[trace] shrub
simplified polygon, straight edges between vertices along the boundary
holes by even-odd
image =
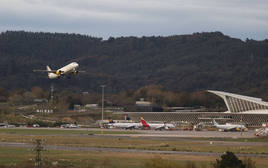
[[[246,165],[234,155],[234,153],[227,151],[225,154],[221,155],[221,160],[216,159],[216,162],[211,164],[215,168],[246,168]]]

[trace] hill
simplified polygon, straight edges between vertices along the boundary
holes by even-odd
[[[47,89],[52,81],[58,89],[68,89],[93,92],[100,92],[100,84],[107,84],[106,91],[112,93],[117,93],[120,91],[139,88],[146,85],[155,84],[161,85],[169,90],[176,91],[195,91],[209,89],[221,90],[255,96],[267,97],[268,84],[268,40],[261,41],[249,40],[243,41],[239,39],[234,39],[219,32],[201,33],[195,33],[191,35],[180,35],[164,37],[130,37],[110,38],[106,41],[99,38],[76,34],[45,33],[39,32],[9,31],[0,34],[0,87],[8,89],[14,89],[23,88],[28,89],[34,86],[40,86]],[[32,72],[32,69],[39,69],[49,65],[53,68],[60,67],[72,61],[78,61],[80,64],[80,69],[89,72],[86,74],[81,74],[79,78],[58,80],[51,81],[47,79],[45,74],[37,74]]]

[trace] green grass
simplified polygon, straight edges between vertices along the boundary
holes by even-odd
[[[136,132],[130,131],[103,131],[104,136],[90,136],[93,134],[100,134],[100,131],[74,130],[69,130],[59,129],[55,130],[35,129],[0,129],[0,142],[7,142],[30,143],[32,144],[35,143],[35,139],[41,139],[44,145],[64,146],[83,147],[90,147],[113,148],[135,149],[142,150],[151,150],[174,151],[206,152],[213,152],[222,153],[226,151],[231,151],[235,153],[245,153],[268,154],[268,143],[263,145],[263,141],[264,143],[267,138],[262,138],[260,142],[262,143],[260,146],[257,141],[253,141],[257,143],[253,145],[248,145],[248,142],[252,139],[233,139],[234,144],[228,142],[232,142],[232,138],[187,138],[184,140],[180,139],[179,141],[165,139],[165,140],[157,138],[146,139],[135,136]],[[105,136],[105,134],[125,134],[133,134],[133,136],[127,137]],[[212,144],[208,143],[211,141],[215,142]],[[13,157],[10,158],[14,159]]]
[[[112,168],[114,167],[119,168],[123,168],[127,167],[130,168],[134,168],[149,167],[145,165],[147,165],[156,159],[165,164],[161,164],[165,166],[167,162],[170,165],[175,165],[183,167],[190,161],[194,161],[196,165],[209,166],[210,160],[215,160],[215,157],[209,157],[209,159],[205,159],[202,157],[196,156],[192,156],[185,160],[185,158],[183,157],[171,155],[157,155],[138,153],[118,153],[96,152],[72,151],[73,152],[63,151],[52,151],[43,151],[41,155],[44,161],[50,164],[56,164],[60,167],[77,167],[81,168],[86,167],[95,167]],[[16,165],[20,165],[27,161],[33,164],[35,156],[35,153],[31,150],[27,150],[22,148],[4,147],[0,147],[0,166],[3,165],[9,166]]]
[[[180,168],[188,168],[190,163],[196,164],[196,168],[210,168],[210,163],[214,161],[220,157],[208,156],[180,155],[170,155],[152,154],[138,153],[140,152],[132,153],[96,152],[74,151],[70,151],[50,150],[48,151],[43,151],[41,155],[44,162],[48,165],[54,165],[54,167],[63,167],[86,168],[100,168],[98,167],[107,168],[126,168],[124,167],[133,168],[151,168],[154,162],[160,164],[161,168],[169,167]],[[30,149],[10,147],[0,147],[0,166],[9,166],[15,168],[14,165],[17,165],[17,167],[25,167],[29,168],[31,167],[24,166],[26,163],[33,166],[35,155],[34,151]],[[264,168],[268,167],[268,162],[267,158],[252,158],[257,164],[257,168]],[[51,166],[43,166],[46,167],[53,167]]]
[[[87,130],[54,130],[32,129],[0,129],[0,141],[5,142],[13,142],[34,143],[36,139],[42,139],[42,145],[49,145],[64,146],[87,147],[120,148],[135,149],[157,150],[178,151],[216,152],[222,153],[228,150],[237,153],[267,153],[268,149],[268,145],[261,145],[253,146],[243,145],[243,140],[239,140],[239,145],[217,144],[216,141],[220,144],[222,139],[217,138],[213,139],[206,139],[188,138],[184,140],[177,141],[173,140],[153,139],[155,138],[149,139],[140,138],[134,135],[130,137],[97,136],[90,136]],[[139,153],[126,153],[96,152],[74,151],[47,151],[43,152],[43,156],[51,163],[54,162],[63,167],[120,167],[118,168],[128,167],[133,168],[144,167],[146,163],[156,156],[161,156],[165,161],[168,160],[175,165],[186,165],[190,162],[193,162],[204,167],[208,167],[211,161],[215,161],[216,157],[203,156],[163,155],[158,155]],[[15,164],[19,165],[34,158],[34,153],[31,149],[6,147],[0,147],[0,165],[11,165]],[[252,158],[257,161],[258,168],[263,168],[268,167],[268,162],[267,158]],[[107,133],[119,133],[114,131],[103,131]],[[215,144],[210,145],[209,140],[216,142]]]
[[[213,152],[222,153],[227,150],[231,151],[235,153],[254,153],[261,154],[268,153],[268,143],[265,145],[251,145],[240,143],[224,143],[224,141],[216,143],[210,144],[209,141],[198,141],[186,139],[185,141],[179,140],[181,141],[154,139],[146,139],[137,137],[134,135],[131,137],[125,137],[101,136],[93,136],[82,134],[81,135],[75,134],[66,134],[60,135],[54,134],[43,134],[39,135],[29,134],[20,134],[0,133],[0,141],[5,142],[31,143],[35,143],[35,139],[41,139],[45,145],[67,146],[82,147],[90,147],[113,148],[138,149],[143,150],[152,150],[175,151],[179,151],[202,152]]]
[[[264,137],[247,138],[217,138],[219,137],[215,138],[208,138],[196,137],[192,139],[207,141],[221,141],[236,142],[267,142],[268,144],[268,136],[264,136]]]
[[[36,129],[8,129],[4,128],[6,129],[0,129],[0,134],[10,134],[27,135],[66,135],[75,134],[73,135],[82,134],[90,135],[95,134],[137,134],[137,132],[133,131],[109,131],[105,130],[101,131],[83,130],[73,130],[57,129],[53,130],[34,128]]]

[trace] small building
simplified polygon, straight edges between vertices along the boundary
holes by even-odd
[[[33,101],[36,103],[48,103],[48,99],[42,98],[38,99],[34,99]]]
[[[138,101],[136,101],[135,105],[131,105],[124,107],[124,111],[129,112],[162,112],[163,110],[163,108],[161,106],[155,105],[148,101],[144,101],[144,99],[142,98]]]
[[[85,109],[97,109],[98,108],[98,104],[86,104],[85,107]]]
[[[137,100],[135,104],[138,106],[152,106],[152,103],[148,101],[144,101],[144,100],[142,97],[138,102]]]

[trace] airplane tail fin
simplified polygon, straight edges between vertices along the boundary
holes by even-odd
[[[46,67],[47,71],[51,71],[51,68],[47,65]]]
[[[213,117],[212,122],[214,126],[218,125],[218,124]]]
[[[141,117],[141,122],[144,128],[145,127],[150,127],[148,123],[144,120],[145,119]]]
[[[51,68],[47,65],[46,68],[48,72],[48,78],[53,79],[58,77],[58,75],[52,72]]]

